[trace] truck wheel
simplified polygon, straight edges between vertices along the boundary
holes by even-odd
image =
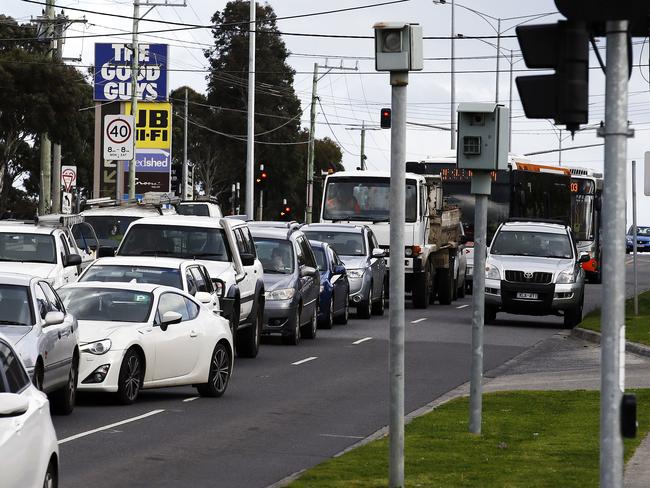
[[[466,294],[466,290],[467,286],[465,282],[463,282],[462,286],[458,287],[457,290],[457,294],[458,298],[464,298]]]
[[[453,299],[453,292],[455,286],[453,276],[453,271],[449,268],[439,268],[437,271],[440,278],[439,281],[439,288],[438,295],[440,304],[447,305],[451,304]]]
[[[426,309],[429,303],[432,290],[432,284],[431,286],[432,277],[429,264],[427,265],[425,273],[420,275],[417,279],[414,280],[414,285],[412,291],[412,299],[414,307],[420,309]]]

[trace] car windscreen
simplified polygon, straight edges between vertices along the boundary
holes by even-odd
[[[637,237],[642,236],[646,237],[650,237],[650,227],[643,227],[637,226]],[[632,237],[634,229],[632,225],[628,231],[628,235]]]
[[[143,323],[147,321],[152,307],[153,295],[148,292],[118,289],[102,288],[91,288],[81,287],[79,288],[61,288],[58,292],[67,310],[79,320],[106,322],[124,322]]]
[[[257,255],[263,267],[265,273],[274,274],[292,274],[294,271],[294,250],[291,242],[287,240],[262,238],[254,238]]]
[[[567,234],[533,232],[529,231],[505,231],[501,230],[495,237],[490,248],[490,254],[497,255],[528,256],[569,259],[573,258],[572,247]]]
[[[311,240],[315,240],[328,243],[339,255],[348,256],[365,256],[365,246],[362,232],[347,232],[327,231],[302,229],[306,236]]]
[[[12,325],[29,326],[34,324],[34,319],[29,297],[28,287],[24,286],[0,284],[0,325]]]
[[[327,271],[327,263],[324,248],[320,247],[312,246],[312,249],[316,258],[317,265],[319,271]]]
[[[207,204],[203,203],[199,203],[197,204],[184,204],[178,205],[177,209],[177,213],[180,215],[209,216],[209,209]]]
[[[115,241],[115,247],[117,247],[122,239],[129,225],[142,217],[107,216],[89,215],[84,217],[84,221],[89,223],[94,229],[99,240],[106,240]],[[105,245],[107,243],[101,243]]]
[[[323,219],[328,220],[379,221],[388,222],[390,215],[390,179],[386,177],[341,177],[328,179],[324,202]],[[417,190],[416,181],[408,179],[406,183],[406,199],[405,222],[415,222],[417,215]]]
[[[231,255],[223,229],[174,225],[152,225],[136,224],[131,227],[118,251],[119,256],[165,256],[213,261],[231,261]]]
[[[96,264],[90,266],[80,278],[79,281],[84,282],[92,281],[99,282],[130,282],[158,284],[180,289],[183,289],[182,280],[179,268],[167,268],[129,265],[108,265]]]
[[[48,234],[14,233],[0,232],[0,261],[40,263],[56,264],[56,249],[54,237]]]

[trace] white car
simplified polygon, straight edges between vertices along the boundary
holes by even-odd
[[[0,332],[9,339],[23,362],[34,385],[40,390],[50,395],[54,412],[69,415],[74,409],[79,358],[77,320],[67,312],[58,295],[46,281],[40,278],[27,275],[0,273]]]
[[[176,208],[178,214],[184,215],[205,216],[216,218],[222,218],[223,214],[220,207],[217,202],[217,200],[212,198],[199,197],[194,200],[183,201],[178,204]]]
[[[184,260],[173,258],[139,257],[109,257],[99,259],[86,269],[79,278],[78,282],[127,282],[148,283],[169,286],[180,289],[193,296],[199,301],[213,310],[216,314],[220,314],[218,294],[205,266],[197,261]]]
[[[134,403],[141,389],[186,385],[196,385],[200,395],[218,397],[226,391],[233,365],[232,335],[227,320],[217,316],[193,297],[177,289],[152,284],[87,282],[68,285],[62,288],[59,293],[65,305],[79,320],[81,358],[78,387],[79,391],[96,391],[116,393],[119,401],[124,404]]]
[[[8,340],[0,334],[0,468],[1,484],[3,488],[54,487],[58,486],[58,462],[59,454],[57,440],[50,415],[48,398],[32,385],[26,372],[18,356],[12,348]]]
[[[117,251],[117,256],[150,256],[192,259],[205,265],[217,288],[224,317],[229,319],[235,340],[237,354],[244,357],[256,357],[259,347],[263,319],[265,294],[262,265],[257,256],[255,246],[246,222],[234,219],[178,215],[139,219],[130,225]]]

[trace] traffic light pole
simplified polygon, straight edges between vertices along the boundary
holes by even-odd
[[[638,296],[638,287],[637,264],[637,217],[636,186],[636,161],[632,160],[632,194],[633,234],[633,274],[634,294],[633,298],[634,312],[635,317],[639,315]]]
[[[181,195],[183,200],[187,200],[188,196],[187,186],[188,182],[188,157],[187,153],[188,143],[188,89],[186,86],[185,91],[184,121],[184,140],[183,155],[182,178],[182,188]]]
[[[405,271],[403,266],[395,264],[404,262],[405,249],[403,228],[399,223],[405,221],[405,204],[406,118],[408,72],[390,72],[390,81],[392,90],[391,163],[390,186],[390,201],[394,203],[390,207],[390,238],[389,245],[391,261],[389,287],[390,298],[389,317],[390,339],[389,367],[390,389],[389,425],[389,488],[400,488],[404,486],[404,353],[405,331],[404,304]]]
[[[604,129],[598,133],[605,138],[604,165],[603,229],[603,277],[601,359],[600,466],[600,487],[605,488],[623,488],[623,444],[621,430],[621,403],[624,389],[625,369],[625,243],[621,236],[625,235],[626,195],[626,166],[628,127],[627,118],[628,86],[628,63],[627,40],[628,20],[606,21],[607,34],[606,57],[607,61],[605,123]]]
[[[262,222],[263,218],[263,204],[264,190],[261,189],[259,195],[259,201],[258,216],[257,220]]]

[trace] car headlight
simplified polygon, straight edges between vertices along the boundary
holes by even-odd
[[[486,267],[486,278],[488,279],[499,280],[501,279],[499,270],[496,266],[488,264]]]
[[[112,343],[110,339],[102,340],[90,343],[84,345],[80,348],[81,352],[87,352],[96,355],[101,355],[106,353],[111,349]]]
[[[285,289],[281,289],[270,291],[265,292],[265,296],[266,300],[288,300],[293,298],[295,293],[295,289],[291,288],[287,288]]]
[[[569,268],[559,273],[556,282],[558,284],[566,284],[575,283],[576,279],[576,274],[574,268]]]
[[[362,278],[365,272],[365,269],[361,268],[362,269],[348,269],[347,272],[348,277],[353,279],[357,279]]]
[[[626,236],[626,240],[628,243],[632,243],[633,242],[633,238],[630,236]]]

